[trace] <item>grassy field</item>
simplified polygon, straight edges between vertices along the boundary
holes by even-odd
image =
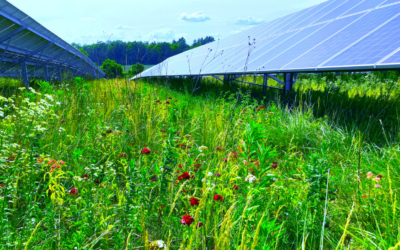
[[[156,80],[150,82],[118,80],[84,81],[80,78],[54,86],[45,84],[35,90],[8,88],[3,90],[0,105],[0,244],[3,249],[322,249],[398,249],[400,245],[400,218],[397,198],[400,186],[399,117],[400,91],[397,73],[389,72],[382,74],[332,76],[301,75],[295,90],[284,97],[276,90],[271,90],[264,96],[259,87],[236,84],[225,86],[215,80],[205,79],[201,82]]]

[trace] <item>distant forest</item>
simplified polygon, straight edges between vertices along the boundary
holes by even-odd
[[[164,42],[151,42],[153,43],[139,41],[129,42],[120,41],[120,40],[108,42],[100,42],[89,45],[83,45],[72,43],[72,45],[88,55],[91,60],[100,66],[106,59],[115,60],[118,64],[125,65],[132,65],[138,63],[146,65],[154,65],[159,63],[170,57],[178,54],[184,51],[209,43],[216,40],[211,36],[207,36],[207,37],[194,40],[192,45],[188,45],[185,39],[181,38],[178,40],[173,40],[172,43]]]

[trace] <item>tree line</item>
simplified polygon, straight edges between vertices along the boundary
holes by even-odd
[[[107,42],[98,42],[94,44],[87,45],[83,45],[75,43],[72,43],[73,46],[79,49],[89,57],[94,62],[98,65],[102,65],[107,59],[112,60],[121,65],[133,65],[139,63],[146,65],[154,65],[159,63],[170,57],[190,49],[215,41],[215,39],[211,36],[207,36],[207,37],[194,40],[192,45],[188,45],[186,41],[183,37],[177,40],[173,40],[171,43],[167,42],[144,42],[140,41],[126,42],[120,40]]]

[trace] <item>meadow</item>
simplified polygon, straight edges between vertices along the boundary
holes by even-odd
[[[300,75],[293,91],[286,96],[271,88],[265,95],[261,88],[237,82],[226,86],[214,79],[206,78],[201,82],[191,79],[161,79],[130,81],[125,79],[99,80],[70,79],[56,84],[41,82],[29,90],[13,87],[2,88],[0,99],[0,249],[274,249],[400,249],[400,218],[397,198],[400,186],[400,123],[398,109],[400,102],[399,76],[397,72],[378,73],[343,75]],[[249,76],[243,79],[260,83],[262,79]],[[271,81],[270,86],[279,86]]]

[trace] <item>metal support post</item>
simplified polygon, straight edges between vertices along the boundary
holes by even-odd
[[[228,74],[224,75],[224,83],[225,85],[229,85],[230,83],[230,79]]]
[[[46,65],[43,70],[44,70],[44,78],[46,82],[49,82],[49,77],[48,66]]]
[[[263,92],[266,93],[268,88],[268,74],[263,74]]]
[[[25,61],[24,60],[21,64],[22,74],[23,82],[26,88],[28,89],[29,87],[29,80],[27,70],[27,66]]]
[[[293,87],[293,74],[291,73],[285,73],[284,78],[285,85],[284,88],[284,95],[286,95],[288,91],[291,91]]]

